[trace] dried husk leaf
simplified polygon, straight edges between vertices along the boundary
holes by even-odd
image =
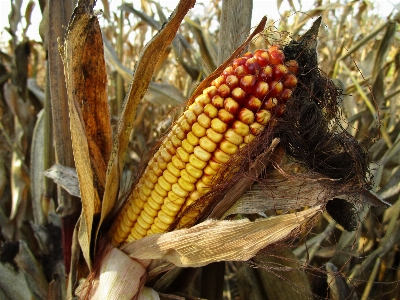
[[[206,265],[213,262],[224,261],[246,261],[253,257],[257,252],[269,245],[287,238],[291,233],[321,213],[321,206],[317,206],[306,211],[257,220],[253,223],[248,220],[226,221],[208,220],[188,229],[183,229],[161,234],[155,234],[129,244],[123,245],[120,249],[132,257],[138,259],[162,259],[181,267],[198,267]]]
[[[78,6],[75,10],[68,28],[68,32],[64,45],[64,61],[70,117],[70,123],[73,151],[80,187],[82,206],[82,214],[80,232],[80,242],[86,262],[91,266],[90,255],[90,243],[92,230],[93,216],[100,211],[100,199],[104,191],[106,172],[106,165],[111,152],[111,129],[107,95],[107,79],[104,58],[102,36],[97,18],[93,13],[92,6],[84,1],[80,1]]]
[[[90,299],[129,300],[135,298],[141,290],[144,284],[146,275],[146,268],[150,261],[140,261],[133,259],[117,248],[112,248],[102,260],[101,266],[97,276],[91,283],[85,282],[77,288],[77,294],[82,297],[84,295],[88,296],[88,289],[90,289]],[[141,299],[153,299],[151,298],[146,298],[146,295],[154,295],[154,290],[147,288],[142,292],[146,294]]]

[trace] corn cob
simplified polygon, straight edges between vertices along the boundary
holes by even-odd
[[[237,59],[203,91],[180,117],[149,163],[142,177],[133,191],[127,203],[112,227],[111,232],[113,245],[118,245],[124,241],[130,242],[151,234],[164,232],[172,224],[178,213],[209,191],[218,175],[218,171],[239,149],[252,141],[264,128],[271,118],[271,112],[278,114],[283,113],[285,104],[290,97],[297,84],[296,74],[299,66],[295,60],[285,62],[283,51],[277,46],[273,46],[266,50],[258,50],[254,53],[247,53],[242,57]],[[184,225],[200,212],[193,211],[181,218],[180,225]]]

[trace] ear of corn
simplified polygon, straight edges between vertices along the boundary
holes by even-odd
[[[130,242],[151,234],[164,232],[172,224],[179,212],[191,204],[211,189],[221,167],[242,147],[249,143],[263,130],[270,120],[272,110],[277,114],[283,113],[285,103],[290,97],[297,83],[296,75],[298,68],[297,61],[285,62],[284,55],[277,45],[265,50],[258,50],[254,53],[246,53],[243,57],[239,58],[230,66],[203,91],[180,117],[158,150],[148,164],[143,176],[139,181],[123,210],[113,225],[111,231],[113,244],[117,245],[123,242]],[[180,226],[196,217],[199,211],[192,211],[181,218]]]

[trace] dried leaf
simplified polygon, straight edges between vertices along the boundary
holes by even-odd
[[[177,266],[184,267],[198,267],[206,265],[213,262],[222,261],[246,261],[253,257],[257,252],[269,245],[287,238],[293,230],[297,229],[313,218],[321,213],[321,207],[317,206],[308,210],[298,213],[287,214],[251,222],[247,220],[227,221],[208,220],[188,229],[183,229],[161,234],[155,234],[122,246],[121,250],[133,257],[139,259],[162,259],[173,263]]]
[[[260,267],[256,269],[262,284],[267,299],[274,299],[287,300],[296,299],[300,300],[304,299],[312,299],[313,297],[307,277],[306,273],[301,268],[301,262],[298,261],[296,256],[288,249],[283,249],[274,255],[259,254],[251,261]]]
[[[32,138],[31,155],[31,163],[30,170],[31,186],[32,210],[34,218],[34,222],[37,224],[44,224],[45,216],[42,207],[42,197],[44,190],[44,180],[42,174],[44,170],[44,110],[41,110],[38,116],[34,131]]]
[[[82,205],[83,209],[79,236],[81,245],[86,262],[91,266],[90,255],[90,243],[92,230],[93,216],[100,211],[100,198],[103,194],[105,185],[106,167],[111,151],[111,127],[107,96],[107,80],[104,57],[102,36],[97,18],[93,13],[93,8],[88,1],[80,1],[74,12],[73,17],[68,28],[68,33],[64,45],[64,62],[69,106],[72,144],[76,167],[80,186]]]
[[[24,272],[25,279],[32,293],[33,294],[40,299],[47,299],[47,294],[48,284],[46,278],[45,278],[40,265],[33,255],[28,246],[24,241],[20,240],[19,243],[19,251],[15,259],[16,264],[21,268]]]
[[[43,172],[45,176],[52,179],[57,184],[58,184],[73,196],[80,197],[80,192],[78,178],[77,174],[75,169],[67,167],[57,164],[55,164],[49,169]]]
[[[137,261],[116,248],[112,248],[102,260],[101,266],[98,273],[99,277],[92,281],[93,287],[89,286],[87,281],[77,288],[77,293],[81,298],[88,293],[87,287],[91,287],[90,295],[90,299],[102,299],[117,300],[121,299],[125,300],[133,299],[138,293],[144,285],[144,281],[146,274],[146,268],[150,261]],[[146,289],[144,292],[151,295],[152,291]],[[147,300],[152,298],[143,298]]]
[[[0,298],[3,300],[29,300],[33,299],[33,295],[29,288],[24,275],[23,272],[16,272],[12,269],[10,265],[6,264],[0,263]]]

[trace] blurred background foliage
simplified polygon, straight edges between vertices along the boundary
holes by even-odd
[[[276,40],[295,38],[308,29],[312,19],[321,15],[324,23],[320,31],[318,50],[321,70],[343,90],[342,119],[349,132],[368,148],[376,194],[392,205],[389,209],[362,207],[359,214],[360,224],[356,232],[346,232],[325,212],[311,233],[303,238],[304,244],[296,248],[289,254],[282,254],[285,261],[298,260],[297,268],[309,265],[308,284],[315,297],[338,299],[400,299],[400,254],[399,249],[400,229],[400,49],[399,15],[396,7],[389,16],[379,15],[370,1],[339,1],[317,0],[310,11],[294,12],[295,5],[289,0],[290,10],[283,12],[279,19],[267,21],[270,27],[249,46],[251,51]],[[65,273],[61,248],[61,221],[56,212],[58,204],[55,186],[42,176],[42,172],[55,162],[51,120],[48,115],[49,86],[46,73],[48,19],[45,0],[38,2],[43,15],[41,24],[30,24],[34,1],[14,0],[6,29],[11,39],[1,42],[0,59],[0,239],[2,247],[0,269],[0,299],[60,299],[66,296],[53,285],[63,286]],[[161,58],[148,91],[138,110],[131,137],[129,154],[127,158],[126,183],[130,180],[143,155],[169,127],[173,119],[181,113],[185,102],[198,83],[219,65],[217,49],[222,1],[214,0],[202,5],[202,13],[190,13],[185,19],[176,38]],[[171,12],[159,1],[141,1],[138,7],[126,2],[114,9],[104,0],[101,16],[105,54],[108,71],[108,90],[113,126],[117,124],[120,108],[141,50],[167,19]],[[296,291],[296,298],[307,298],[307,289],[299,288],[296,279],[286,279],[283,268],[272,268],[268,273],[250,268],[246,264],[226,263],[224,286],[224,299],[239,299],[239,291],[243,299],[278,299],[272,293],[275,282],[283,282]],[[30,25],[40,31],[43,41],[35,41],[26,34]],[[281,289],[279,299],[293,299],[293,295]],[[248,279],[254,287],[250,292],[246,286]],[[277,0],[278,7],[284,2]],[[282,266],[282,261],[275,264]]]

